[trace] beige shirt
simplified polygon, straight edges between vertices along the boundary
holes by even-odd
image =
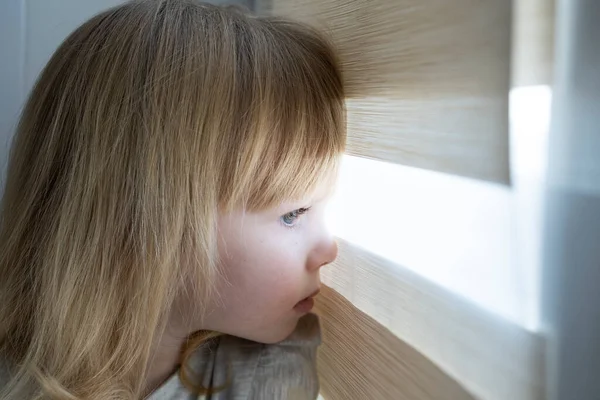
[[[194,353],[190,360],[190,365],[194,372],[204,377],[203,383],[205,387],[223,385],[231,378],[225,389],[210,395],[192,395],[179,380],[179,370],[145,399],[150,400],[270,400],[313,400],[317,398],[319,389],[316,367],[316,350],[321,341],[318,317],[314,314],[309,314],[301,318],[294,332],[288,339],[274,345],[266,345],[230,336],[222,336]],[[7,379],[6,372],[0,368],[0,388]]]

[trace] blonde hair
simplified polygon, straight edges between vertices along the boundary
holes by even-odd
[[[165,328],[166,318],[184,282],[194,282],[199,304],[216,295],[213,287],[219,273],[216,255],[215,224],[217,212],[241,206],[253,211],[270,207],[285,199],[302,197],[335,168],[345,143],[345,118],[341,75],[333,49],[321,34],[304,25],[272,17],[253,17],[240,11],[186,0],[132,1],[95,16],[72,33],[57,50],[41,74],[24,109],[12,146],[0,220],[0,353],[13,367],[13,377],[0,398],[101,399],[130,399],[142,397],[143,382],[152,347]],[[189,341],[192,348],[213,334],[208,332]]]

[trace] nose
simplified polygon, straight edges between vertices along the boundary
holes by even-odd
[[[336,242],[333,237],[329,236],[329,237],[322,239],[318,244],[313,250],[309,258],[308,267],[311,270],[317,270],[324,266],[333,262],[337,258],[338,250],[338,246]]]

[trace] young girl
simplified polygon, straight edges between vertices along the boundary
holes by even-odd
[[[317,397],[315,354],[319,339],[318,321],[310,311],[320,284],[319,269],[336,258],[336,245],[324,228],[324,210],[346,137],[341,74],[332,48],[320,34],[303,25],[281,19],[252,17],[239,11],[186,0],[147,0],[127,3],[92,18],[67,38],[45,67],[26,105],[13,144],[1,212],[0,251],[0,399],[300,399]]]

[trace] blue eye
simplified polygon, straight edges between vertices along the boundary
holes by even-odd
[[[293,228],[295,225],[300,215],[304,214],[309,211],[310,207],[306,208],[301,208],[287,213],[280,217],[280,219],[284,226],[291,228]]]

